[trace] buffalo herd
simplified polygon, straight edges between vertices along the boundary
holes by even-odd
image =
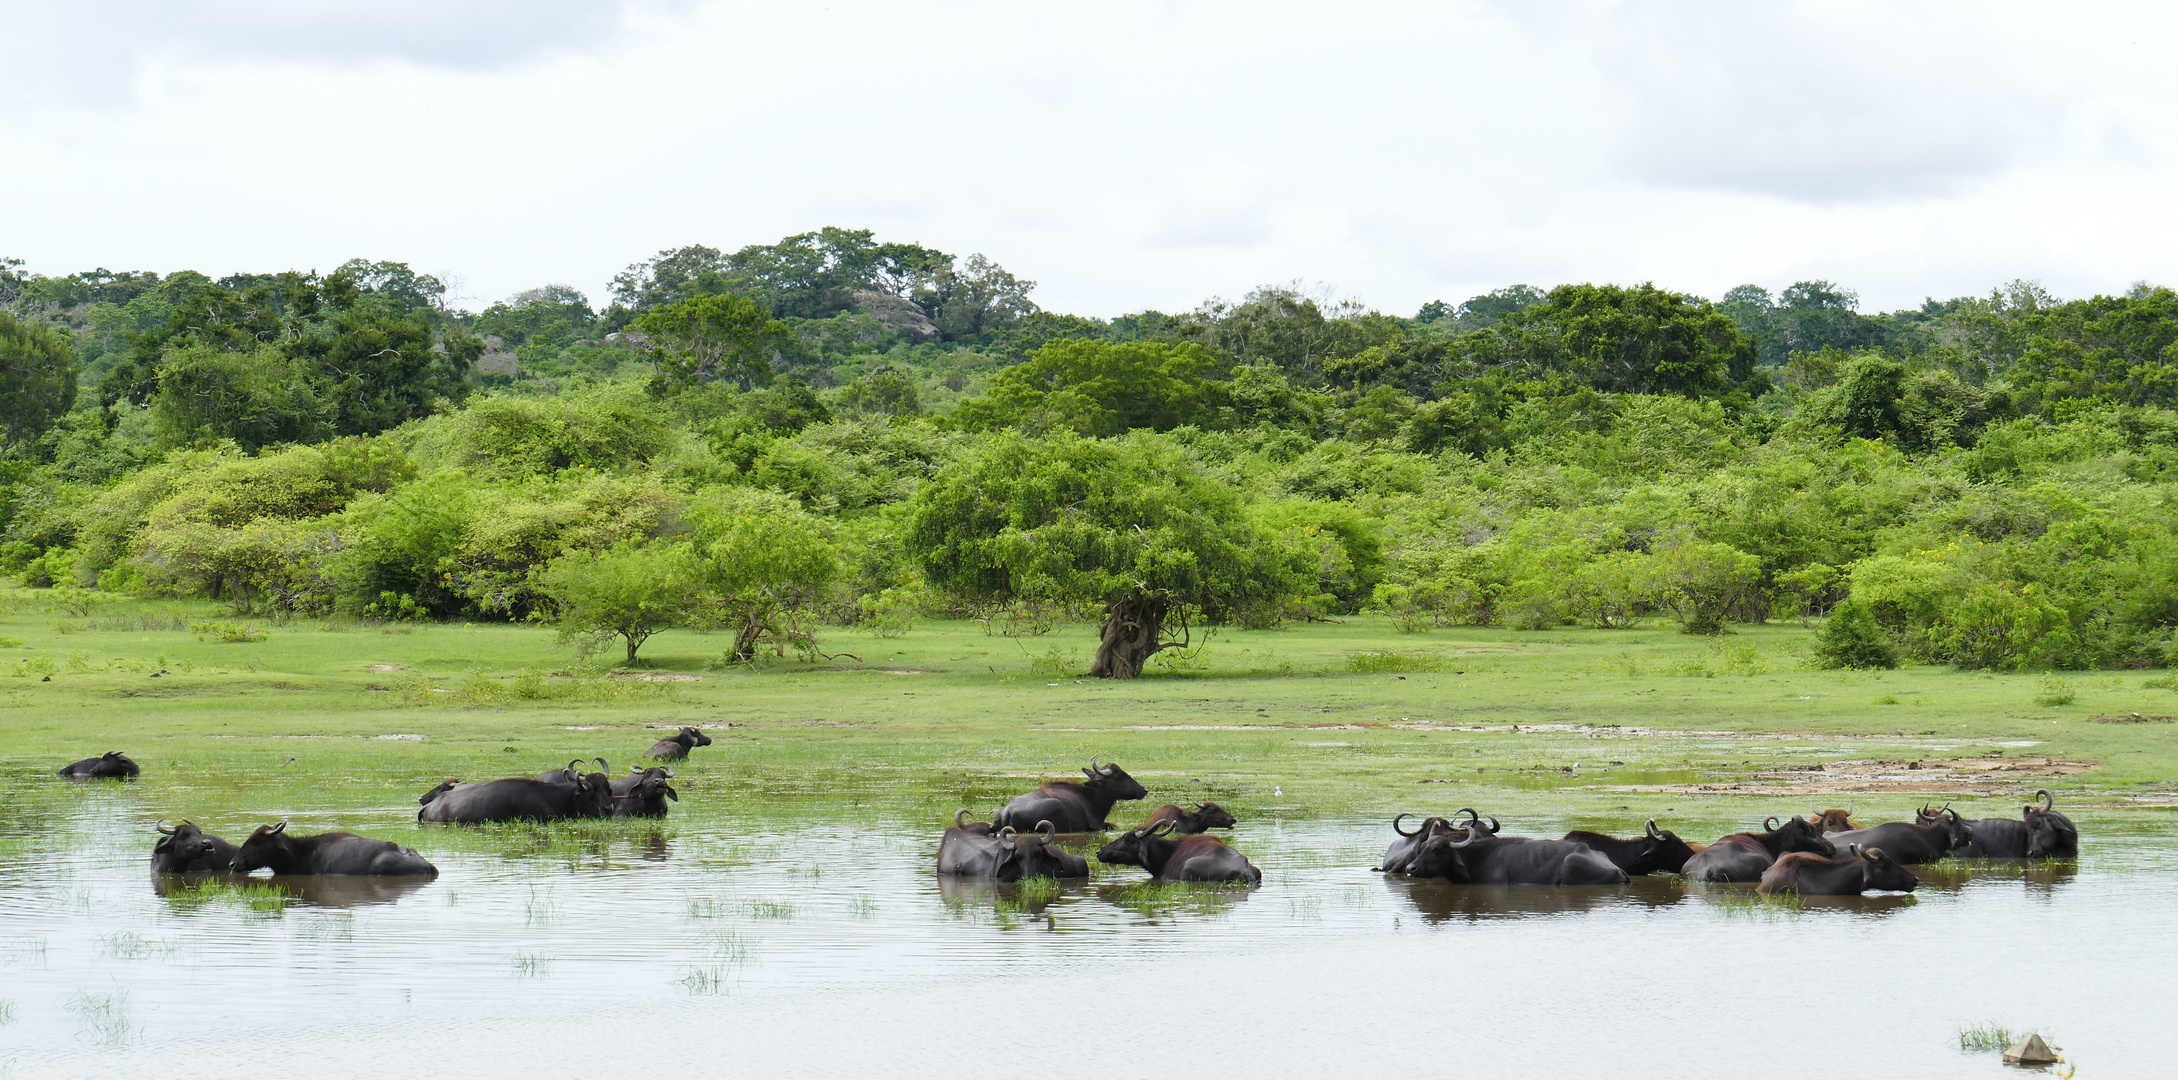
[[[1503,835],[1501,822],[1469,808],[1402,827],[1412,813],[1393,818],[1393,839],[1376,870],[1387,874],[1461,884],[1511,886],[1609,886],[1660,873],[1700,882],[1754,884],[1756,893],[1831,896],[1916,889],[1919,880],[1909,867],[1944,860],[2035,860],[2076,858],[2079,830],[2043,789],[2020,817],[1967,820],[1949,807],[1922,807],[1911,820],[1859,825],[1849,807],[1765,820],[1763,827],[1694,844],[1652,821],[1634,838],[1577,830],[1555,839]],[[1109,832],[1115,805],[1148,797],[1149,791],[1117,765],[1092,759],[1081,780],[1048,782],[1009,800],[986,821],[970,822],[962,809],[940,838],[935,866],[940,875],[1006,882],[1086,879],[1089,860],[1063,848],[1059,837]],[[471,782],[448,778],[419,797],[418,822],[455,824],[664,817],[678,797],[670,766],[636,764],[616,777],[603,757],[538,774]],[[433,878],[437,868],[410,848],[345,832],[290,835],[286,821],[258,827],[238,846],[185,820],[170,829],[160,822],[150,862],[159,874],[236,873]],[[1213,802],[1161,805],[1094,853],[1103,864],[1137,866],[1159,881],[1261,884],[1262,871],[1209,830],[1236,828],[1236,817]],[[122,752],[114,751],[63,766],[56,775],[76,779],[135,779],[142,769]],[[680,760],[712,740],[686,726],[646,751],[647,759]]]

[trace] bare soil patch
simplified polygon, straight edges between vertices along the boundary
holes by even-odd
[[[2029,791],[2051,780],[2078,775],[2100,767],[2096,762],[2045,757],[2041,758],[1917,759],[1884,759],[1834,761],[1760,771],[1739,779],[1689,784],[1655,785],[1594,785],[1580,790],[1634,794],[1787,794],[1810,795],[1882,793],[2001,795]]]

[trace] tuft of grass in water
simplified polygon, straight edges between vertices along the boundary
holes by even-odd
[[[548,889],[541,889],[532,885],[529,896],[525,903],[525,921],[528,925],[537,926],[546,925],[556,919],[560,910],[559,899]]]
[[[795,918],[797,914],[797,907],[789,901],[753,900],[748,903],[748,911],[751,918],[787,921]]]
[[[395,686],[407,704],[470,707],[544,703],[614,703],[669,702],[677,699],[679,683],[603,677],[586,677],[532,669],[509,676],[497,676],[481,671],[472,672],[466,679],[441,686],[439,680],[420,676],[399,681]]]
[[[754,944],[749,938],[734,930],[710,931],[704,935],[713,956],[722,964],[729,968],[743,965],[750,960],[754,952]]]
[[[866,894],[861,894],[850,899],[847,906],[847,912],[850,917],[861,920],[875,919],[879,910],[875,898]]]
[[[1442,654],[1426,651],[1363,650],[1350,653],[1346,659],[1346,669],[1353,674],[1376,674],[1443,671],[1447,665],[1447,659]]]
[[[1763,896],[1750,891],[1743,893],[1726,893],[1705,895],[1706,902],[1727,917],[1756,917],[1799,914],[1804,908],[1803,898],[1798,893],[1783,893]]]
[[[134,1025],[127,1015],[129,993],[123,989],[111,993],[97,994],[80,991],[72,995],[64,1004],[64,1009],[74,1016],[93,1042],[102,1046],[117,1046],[127,1042],[134,1031]]]
[[[516,977],[526,979],[541,978],[548,973],[551,963],[550,958],[541,953],[525,952],[511,957],[509,963]]]
[[[236,909],[246,914],[265,917],[280,917],[289,907],[301,902],[298,897],[268,881],[211,879],[175,888],[162,894],[162,899],[171,907],[184,911],[196,911],[215,904]]]
[[[1249,887],[1240,883],[1164,882],[1154,879],[1145,879],[1100,889],[1098,894],[1111,903],[1137,914],[1153,918],[1178,914],[1209,915],[1223,913],[1249,895]]]
[[[17,1007],[14,1001],[10,999],[0,999],[0,1027],[14,1023],[17,1018]]]
[[[1014,886],[1014,902],[1025,907],[1039,906],[1047,903],[1061,894],[1064,886],[1056,879],[1048,877],[1021,878]]]
[[[0,944],[0,965],[27,965],[44,966],[48,950],[47,941],[44,937],[14,939]]]
[[[154,956],[170,956],[180,951],[180,946],[176,943],[146,938],[131,931],[123,931],[101,937],[101,954],[110,959],[134,960]]]
[[[685,970],[676,982],[692,995],[714,995],[723,992],[725,971],[720,966],[705,966],[703,967],[691,967]]]
[[[2002,1052],[2029,1033],[2027,1029],[2015,1030],[2004,1024],[1993,1022],[1981,1022],[1961,1026],[1957,1031],[1959,1049],[1964,1052]],[[2042,1037],[2049,1042],[2050,1036],[2045,1031]]]

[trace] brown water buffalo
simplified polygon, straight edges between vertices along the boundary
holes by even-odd
[[[1775,816],[1766,820],[1764,832],[1734,834],[1719,839],[1688,860],[1681,872],[1696,881],[1752,883],[1759,881],[1763,873],[1784,853],[1811,852],[1827,858],[1836,856],[1836,846],[1803,817],[1796,815],[1790,821],[1779,827]]]
[[[1808,896],[1834,896],[1857,895],[1869,891],[1909,892],[1916,889],[1919,879],[1902,865],[1888,857],[1881,849],[1863,849],[1856,844],[1848,846],[1847,856],[1827,859],[1811,853],[1789,853],[1780,857],[1762,876],[1756,890],[1761,895],[1792,893]]]
[[[1261,883],[1262,872],[1241,854],[1216,838],[1199,834],[1184,836],[1177,840],[1167,839],[1173,828],[1173,823],[1167,822],[1156,826],[1131,829],[1097,851],[1097,858],[1105,864],[1142,866],[1155,878],[1168,881]]]
[[[1034,791],[1015,797],[993,817],[994,825],[1026,829],[1044,821],[1050,821],[1059,832],[1072,833],[1095,832],[1110,828],[1106,818],[1115,802],[1144,798],[1148,792],[1116,764],[1099,765],[1093,758],[1091,766],[1083,769],[1087,779],[1079,782],[1048,782]]]
[[[1827,834],[1855,830],[1861,827],[1850,820],[1852,812],[1850,808],[1843,809],[1833,808],[1818,812],[1810,820],[1820,832]]]
[[[1907,865],[1918,865],[1937,861],[1973,838],[1972,829],[1948,806],[1933,811],[1924,805],[1914,822],[1888,822],[1866,828],[1831,834],[1827,838],[1836,846],[1857,845],[1865,849],[1880,848],[1896,862]]]
[[[1646,824],[1644,835],[1638,839],[1624,840],[1589,831],[1575,831],[1564,834],[1563,841],[1583,844],[1598,852],[1631,876],[1642,876],[1658,872],[1678,874],[1695,853],[1695,849],[1668,830],[1662,830],[1652,818]]]
[[[270,868],[276,876],[295,875],[344,875],[436,878],[438,870],[412,849],[343,832],[301,836],[288,835],[284,821],[274,825],[259,827],[237,850],[229,866],[232,873],[245,874],[260,868]]]
[[[55,773],[59,777],[75,779],[134,779],[140,775],[139,765],[119,751],[110,751],[99,757],[84,759],[63,767]]]
[[[693,748],[712,745],[712,740],[696,728],[683,726],[676,735],[659,740],[645,753],[645,757],[672,760],[685,759]]]
[[[1236,818],[1214,802],[1198,802],[1191,811],[1175,804],[1167,804],[1156,809],[1142,822],[1142,827],[1149,828],[1168,820],[1175,823],[1174,833],[1186,835],[1197,834],[1218,828],[1231,829],[1237,824]]]
[[[203,832],[193,823],[185,820],[172,830],[156,822],[155,829],[161,836],[154,846],[151,858],[153,872],[163,874],[225,872],[229,870],[237,849],[235,845],[217,836]]]
[[[1004,826],[989,834],[979,834],[957,825],[944,831],[937,858],[937,872],[944,875],[986,878],[1007,883],[1030,878],[1081,878],[1089,876],[1085,858],[1059,849],[1055,841],[1056,831],[1050,822],[1040,822],[1037,832],[1024,835]]]

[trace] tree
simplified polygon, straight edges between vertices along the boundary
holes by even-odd
[[[1465,362],[1477,370],[1498,369],[1535,376],[1568,375],[1597,389],[1611,392],[1699,396],[1723,393],[1754,372],[1754,343],[1731,319],[1704,299],[1653,287],[1579,284],[1554,287],[1545,301],[1505,316],[1499,326],[1462,336],[1454,343]]]
[[[785,324],[774,319],[755,301],[732,295],[700,296],[645,312],[634,321],[637,329],[658,341],[657,368],[659,376],[671,384],[683,386],[729,379],[736,381],[743,390],[770,384],[773,360],[790,332]]]
[[[78,359],[61,335],[42,323],[24,321],[0,311],[0,456],[14,454],[19,448],[38,439],[74,406],[78,380]]]
[[[687,508],[685,519],[693,529],[692,543],[707,604],[703,622],[730,630],[735,636],[726,659],[741,663],[754,661],[760,645],[769,640],[777,648],[792,646],[807,653],[817,653],[815,637],[800,621],[801,613],[814,605],[840,572],[839,559],[824,522],[801,508],[791,497],[769,492],[730,488],[706,495]]]
[[[152,401],[154,422],[164,446],[186,446],[230,440],[250,452],[272,444],[310,442],[329,434],[333,409],[318,397],[309,363],[288,357],[275,347],[265,346],[243,352],[229,352],[204,344],[171,350],[158,369],[158,389]]]
[[[579,640],[586,655],[616,636],[625,643],[625,663],[635,664],[640,646],[658,631],[686,625],[701,614],[698,587],[701,575],[689,543],[643,543],[623,542],[606,551],[572,551],[551,561],[538,575],[539,587],[555,606],[561,641]]]
[[[1102,603],[1105,614],[1091,675],[1131,679],[1160,650],[1185,645],[1196,618],[1213,625],[1272,607],[1301,590],[1281,552],[1250,522],[1233,488],[1216,480],[1169,444],[1144,437],[1091,441],[1065,432],[1037,442],[1009,432],[939,472],[912,499],[907,544],[931,582],[973,602]],[[1177,622],[1180,639],[1167,634]]]
[[[1866,605],[1849,598],[1833,610],[1818,638],[1814,658],[1817,666],[1832,668],[1865,669],[1889,669],[1898,667],[1899,655],[1897,648],[1876,621]]]
[[[1709,635],[1724,634],[1729,611],[1750,597],[1761,575],[1760,559],[1722,543],[1686,543],[1653,554],[1647,564],[1656,600],[1675,611],[1684,633]]]
[[[1166,430],[1204,420],[1218,403],[1220,385],[1208,378],[1216,366],[1215,358],[1199,345],[1144,341],[1118,343],[1086,339],[1066,339],[1044,345],[1025,363],[1006,369],[993,378],[986,395],[963,403],[949,419],[965,430],[991,430],[1008,427],[1034,432],[1057,429],[1092,437],[1111,436],[1137,429]]]

